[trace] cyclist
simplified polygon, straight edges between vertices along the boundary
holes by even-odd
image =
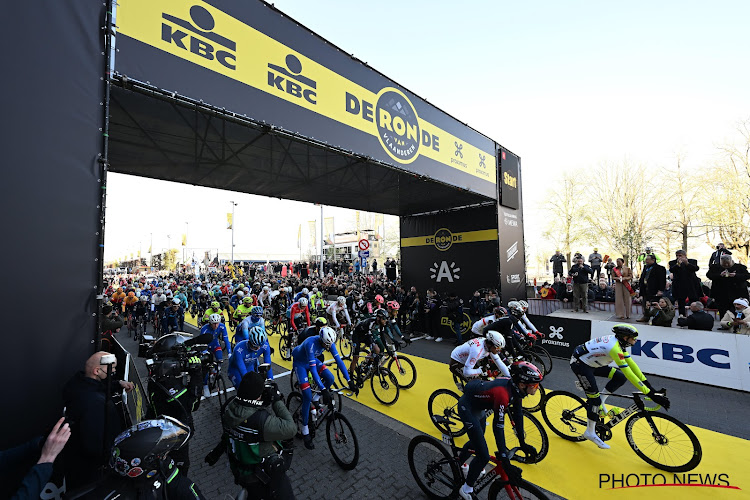
[[[508,308],[510,312],[510,316],[514,323],[514,325],[518,332],[525,336],[527,336],[534,340],[543,336],[528,318],[525,313],[524,305],[525,301],[512,301],[508,303]]]
[[[261,354],[265,363],[271,364],[271,353],[269,344],[264,330],[259,327],[254,327],[249,330],[247,340],[240,341],[234,348],[230,358],[227,373],[235,388],[238,388],[243,376],[247,373],[253,371],[257,371],[257,366],[262,363],[260,361]],[[267,378],[273,380],[273,375],[272,369],[269,367]]]
[[[319,388],[328,390],[334,381],[334,376],[323,362],[318,359],[324,350],[329,350],[352,390],[356,389],[334,343],[336,339],[336,333],[329,327],[323,327],[318,336],[309,337],[300,345],[294,348],[292,352],[293,360],[293,368],[299,381],[302,394],[302,405],[301,409],[302,423],[302,432],[304,444],[307,449],[314,449],[308,426],[310,407],[312,400],[312,392],[308,377],[308,371],[312,374],[312,378]],[[324,397],[324,401],[330,400],[330,396]]]
[[[244,293],[242,290],[238,290],[235,294],[230,297],[229,302],[231,306],[235,309],[242,303],[244,297]]]
[[[223,295],[220,300],[220,304],[222,311],[226,311],[226,317],[228,318],[230,326],[235,327],[234,316],[235,309],[230,305],[229,300],[229,296]],[[220,315],[223,313],[219,313]]]
[[[234,318],[240,324],[246,317],[250,315],[253,305],[252,307],[253,298],[246,296],[242,300],[242,304],[235,309]]]
[[[323,317],[317,317],[312,326],[306,328],[300,332],[297,338],[297,345],[301,345],[307,338],[319,335],[322,328],[328,325],[327,319]]]
[[[519,439],[521,449],[528,457],[534,456],[538,453],[533,447],[525,443],[524,439],[522,406],[519,401],[527,395],[534,395],[538,389],[543,377],[539,369],[529,362],[521,361],[510,366],[511,378],[498,378],[492,381],[472,380],[465,386],[464,393],[458,401],[458,414],[466,428],[468,440],[458,457],[463,464],[470,456],[470,450],[474,450],[474,456],[468,470],[465,484],[459,489],[459,497],[469,500],[476,498],[473,494],[473,485],[488,462],[490,455],[484,436],[486,425],[486,410],[493,410],[494,415],[492,427],[499,461],[507,475],[511,484],[518,485],[521,480],[522,470],[510,463],[505,443],[504,417],[509,411],[515,425],[515,432]]]
[[[333,324],[334,329],[337,329],[341,327],[338,317],[340,315],[345,318],[347,324],[351,324],[351,318],[346,306],[346,298],[343,296],[339,296],[336,301],[326,308],[326,314],[328,321]]]
[[[167,301],[166,296],[161,288],[157,288],[156,293],[152,297],[152,311],[155,315],[157,317],[157,321],[161,322],[164,316],[164,310],[167,305]]]
[[[398,340],[398,342],[405,342],[406,344],[410,344],[411,340],[404,337],[398,325],[397,320],[400,308],[400,304],[396,301],[389,301],[387,304],[388,320],[387,327],[390,335],[394,340]]]
[[[473,323],[471,330],[472,334],[478,337],[484,336],[484,330],[486,326],[495,321],[496,321],[505,316],[507,316],[507,310],[503,307],[499,306],[494,308],[493,314],[484,317]]]
[[[179,292],[174,296],[180,300],[183,310],[187,311],[188,309],[188,301],[187,290],[185,286],[182,286],[179,291]]]
[[[116,291],[111,297],[111,302],[114,308],[119,308],[124,300],[126,296],[126,295],[122,288],[118,287]]]
[[[170,306],[164,313],[162,319],[162,328],[163,332],[168,333],[175,331],[184,331],[184,312],[181,307],[180,299],[172,299]]]
[[[607,414],[605,403],[607,395],[600,395],[595,376],[606,377],[610,379],[604,388],[610,393],[614,392],[628,380],[638,389],[656,403],[668,410],[670,403],[664,393],[664,389],[657,391],[650,384],[626,349],[634,344],[639,333],[636,327],[629,324],[615,324],[611,331],[615,334],[596,338],[576,347],[571,358],[571,366],[587,396],[587,406],[588,426],[583,436],[603,449],[610,449],[609,445],[603,442],[595,432],[600,413]],[[617,367],[609,366],[614,361]]]
[[[129,312],[131,314],[134,307],[138,302],[138,298],[136,296],[134,291],[129,291],[126,296],[122,302],[122,310],[126,318]]]
[[[486,375],[481,368],[476,368],[477,363],[488,356],[490,357],[500,372],[506,377],[510,377],[510,371],[498,354],[505,346],[505,339],[501,333],[491,330],[486,333],[485,339],[475,338],[466,342],[455,348],[451,353],[449,367],[450,371],[461,378],[467,380],[481,376]]]
[[[286,289],[283,287],[279,289],[278,293],[272,298],[271,303],[273,310],[273,314],[274,320],[277,324],[281,318],[282,314],[286,311],[289,305],[289,297]]]
[[[501,333],[505,339],[505,349],[511,357],[511,361],[516,360],[522,355],[523,348],[519,340],[518,335],[514,327],[515,324],[512,318],[508,316],[504,316],[488,324],[484,327],[483,332],[494,331]]]
[[[387,313],[384,309],[380,309],[371,317],[366,318],[356,324],[353,329],[352,334],[352,360],[350,366],[350,370],[353,374],[358,364],[359,354],[363,347],[371,346],[373,354],[379,354],[386,350],[382,338],[386,333],[386,329],[388,322],[388,317]]]
[[[309,298],[310,300],[310,306],[313,311],[324,310],[327,308],[323,299],[323,295],[317,287],[313,287]]]
[[[266,307],[270,306],[270,286],[264,286],[260,294],[258,294],[258,304],[262,307]]]
[[[229,353],[231,350],[231,346],[228,339],[228,332],[225,326],[222,322],[222,318],[220,314],[214,313],[207,318],[208,323],[201,328],[200,335],[207,334],[212,335],[212,341],[208,344],[209,350],[213,353],[216,360],[221,362],[223,359],[223,354],[220,340],[223,340],[225,347]]]
[[[264,310],[259,306],[253,306],[250,311],[250,315],[244,318],[239,324],[236,329],[236,333],[233,341],[238,342],[242,340],[247,340],[249,332],[252,328],[259,327],[262,329],[265,335],[265,322],[262,315]]]
[[[133,309],[133,319],[136,324],[141,317],[147,318],[149,310],[148,298],[144,295],[142,295],[139,300],[136,304]],[[145,323],[144,328],[145,330]]]
[[[298,301],[292,304],[290,312],[290,321],[291,327],[295,330],[299,329],[295,322],[296,315],[300,314],[304,314],[306,317],[306,324],[310,325],[311,323],[308,304],[308,299],[302,296]]]
[[[206,311],[203,316],[200,323],[202,325],[209,321],[209,317],[213,314],[217,314],[221,316],[223,315],[220,302],[215,300],[210,303],[210,307]]]
[[[294,298],[294,302],[299,302],[300,298],[304,298],[309,301],[309,292],[308,288],[303,288],[300,292],[296,294]]]

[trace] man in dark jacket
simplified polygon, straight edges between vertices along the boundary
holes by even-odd
[[[101,324],[102,332],[117,332],[123,326],[124,322],[111,305],[107,305],[102,308],[102,317]]]
[[[583,258],[579,256],[576,260],[576,264],[568,271],[568,276],[572,276],[574,301],[574,311],[577,312],[580,304],[584,312],[588,313],[588,288],[589,278],[592,273],[592,269],[583,263]]]
[[[639,280],[639,288],[641,297],[643,297],[645,301],[650,302],[657,301],[663,294],[666,287],[666,269],[657,263],[654,254],[647,254],[644,259],[644,268]]]
[[[599,284],[595,290],[595,300],[601,302],[614,302],[615,298],[613,289],[607,286],[606,281],[600,280]]]
[[[70,422],[71,436],[66,448],[64,457],[66,484],[69,490],[82,486],[98,478],[100,467],[106,464],[114,438],[124,429],[124,423],[111,398],[112,394],[107,394],[107,365],[102,363],[111,354],[101,351],[92,355],[86,362],[84,371],[76,373],[64,386],[63,397],[66,408],[66,419]],[[131,392],[135,386],[130,382],[120,380],[111,382],[112,391],[124,390]],[[112,374],[116,366],[116,360],[112,365]],[[105,406],[107,414],[105,428]]]
[[[482,298],[478,289],[469,300],[469,314],[473,323],[485,315],[486,308],[485,302]]]
[[[714,265],[720,265],[720,259],[723,255],[727,255],[731,256],[732,252],[725,248],[723,241],[717,244],[715,253],[713,252],[709,260],[709,268]]]
[[[704,307],[701,301],[697,301],[690,304],[691,315],[684,317],[679,317],[677,321],[679,327],[687,327],[688,329],[710,331],[713,329],[714,319],[712,315],[704,311]]]
[[[726,254],[720,257],[719,264],[711,266],[707,274],[707,278],[712,280],[710,295],[715,301],[716,306],[719,311],[719,317],[723,317],[727,310],[734,310],[733,301],[738,298],[743,298],[748,299],[747,281],[750,277],[746,266],[738,263],[734,263],[731,255]]]
[[[462,328],[461,324],[463,320],[463,300],[458,297],[455,291],[450,291],[445,302],[447,316],[453,327],[454,332],[456,336],[455,345],[459,345],[463,343],[462,339],[461,328]]]
[[[281,395],[275,387],[264,388],[265,376],[256,372],[249,372],[242,378],[237,395],[228,405],[222,418],[230,467],[237,483],[246,488],[251,498],[276,499],[295,499],[286,471],[290,465],[291,455],[285,456],[282,441],[293,439],[297,431],[297,425],[283,401]]]
[[[560,276],[562,279],[563,273],[563,265],[566,261],[565,256],[561,254],[560,250],[556,250],[555,254],[549,259],[553,264],[553,273],[554,277]]]
[[[685,309],[686,299],[689,299],[690,303],[698,301],[702,295],[700,289],[700,282],[696,275],[699,268],[695,259],[688,259],[685,250],[680,249],[675,252],[676,259],[669,262],[669,270],[673,277],[672,284],[673,296],[681,316],[685,316]]]

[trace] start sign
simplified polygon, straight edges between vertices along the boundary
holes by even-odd
[[[368,250],[370,245],[368,240],[366,239],[361,239],[358,244],[359,248],[361,251],[365,251]]]

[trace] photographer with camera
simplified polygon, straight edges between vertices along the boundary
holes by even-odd
[[[222,417],[224,432],[221,443],[205,458],[210,465],[215,464],[222,452],[226,452],[236,483],[245,488],[249,499],[293,499],[294,495],[286,471],[290,467],[292,456],[292,441],[297,431],[297,427],[289,411],[284,404],[282,395],[274,382],[266,379],[266,372],[270,365],[263,364],[259,368],[259,372],[250,372],[244,375],[239,385],[237,396],[229,402]]]
[[[197,344],[209,343],[212,337],[204,335],[186,341],[186,337],[175,334],[169,334],[158,339],[148,354],[147,364],[149,368],[148,390],[153,415],[168,415],[189,426],[194,431],[192,412],[198,409],[203,381],[203,365],[210,360],[211,354],[204,350],[206,346],[197,347]],[[189,468],[189,452],[187,443],[172,454],[172,458],[186,474]]]

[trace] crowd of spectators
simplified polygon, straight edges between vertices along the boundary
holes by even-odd
[[[748,288],[749,273],[745,265],[735,262],[730,251],[720,242],[709,259],[706,275],[708,281],[702,282],[696,273],[701,269],[696,259],[688,258],[686,250],[675,251],[675,258],[663,266],[650,247],[638,257],[640,272],[637,278],[621,257],[614,262],[608,255],[602,256],[595,247],[585,263],[582,254],[576,253],[571,267],[564,272],[565,256],[558,250],[550,259],[553,265],[553,282],[544,282],[537,291],[539,299],[556,300],[573,305],[573,311],[588,312],[590,302],[615,303],[615,314],[618,319],[629,319],[634,304],[640,305],[644,314],[635,321],[660,326],[676,326],[700,330],[713,330],[714,318],[708,310],[715,311],[720,320],[718,329],[750,334],[750,327],[747,318],[750,295]],[[602,262],[607,276],[601,274]]]

